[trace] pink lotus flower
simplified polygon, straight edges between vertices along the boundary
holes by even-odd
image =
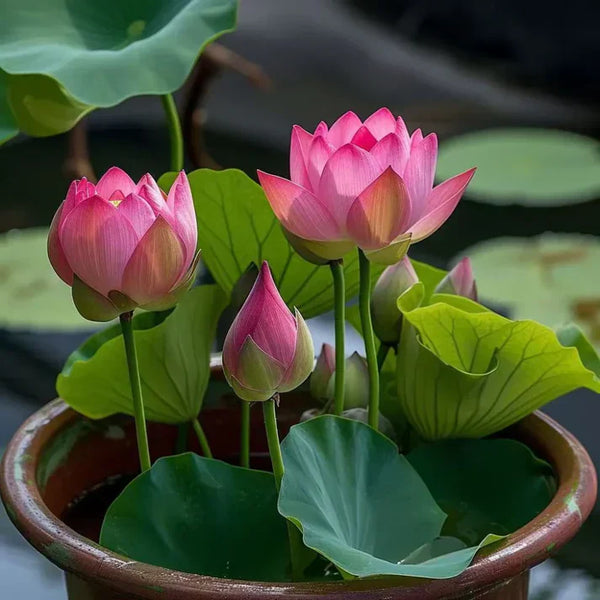
[[[290,236],[290,240],[306,258],[324,262],[339,258],[356,246],[360,247],[372,261],[393,265],[405,254],[408,244],[420,241],[435,232],[453,212],[475,170],[471,169],[433,187],[437,155],[437,139],[435,133],[424,137],[419,129],[410,136],[402,119],[394,117],[387,108],[382,108],[362,122],[354,112],[347,112],[329,128],[322,121],[312,135],[297,125],[292,130],[290,154],[290,180],[258,171],[259,179],[274,212]]]
[[[232,324],[223,346],[223,370],[229,384],[240,398],[247,401],[267,401],[276,393],[294,390],[309,376],[313,365],[314,353],[311,335],[300,313],[296,310],[293,316],[277,290],[267,262],[263,262],[259,275],[247,299]]]
[[[197,259],[196,254],[197,228],[191,191],[185,174],[181,171],[167,195],[162,192],[149,174],[144,175],[137,184],[121,169],[112,166],[95,185],[83,178],[72,182],[66,197],[53,219],[48,240],[48,254],[54,270],[71,287],[75,304],[81,314],[90,320],[107,321],[138,306],[146,309],[161,310],[172,306],[193,281]]]
[[[435,293],[445,293],[463,296],[471,299],[477,301],[478,297],[476,284],[470,259],[465,257],[442,279],[435,289]]]

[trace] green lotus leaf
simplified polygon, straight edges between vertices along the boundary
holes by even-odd
[[[270,581],[286,581],[289,574],[289,553],[286,523],[276,510],[277,494],[273,475],[266,472],[241,468],[220,461],[199,457],[191,452],[161,459],[130,483],[108,509],[102,527],[100,542],[105,547],[139,561],[180,571],[231,579]]]
[[[222,289],[230,293],[251,264],[260,265],[263,260],[268,260],[275,281],[283,298],[290,307],[296,306],[306,320],[323,313],[333,308],[332,278],[329,267],[311,264],[300,257],[289,244],[260,186],[241,171],[234,169],[219,171],[200,169],[188,174],[194,200],[198,225],[198,244],[202,251],[203,262]],[[347,299],[358,293],[359,283],[358,253],[353,251],[344,258],[344,269]],[[174,172],[163,174],[158,183],[164,189],[168,189],[176,177]],[[384,268],[380,265],[372,265],[373,280],[377,278]]]
[[[198,416],[210,376],[210,354],[218,319],[227,301],[225,294],[215,284],[195,287],[187,293],[172,312],[142,312],[134,317],[133,323],[146,415],[149,420],[170,423],[190,421]],[[133,414],[133,404],[120,325],[116,324],[94,335],[71,354],[57,380],[57,393],[74,409],[88,417],[98,419],[117,413]]]
[[[511,317],[517,319],[534,319],[552,327],[562,326],[570,322],[576,323],[596,347],[600,349],[600,280],[597,275],[600,258],[600,241],[596,237],[588,235],[559,233],[547,233],[533,238],[504,237],[490,240],[474,245],[463,253],[471,258],[480,297],[485,302],[490,302],[506,308]]]
[[[0,145],[4,142],[18,134],[18,126],[10,108],[7,95],[8,83],[6,80],[6,74],[0,70]]]
[[[577,388],[584,387],[600,393],[600,379],[584,365],[576,348],[563,346],[552,329],[533,321],[511,321],[466,298],[442,294],[433,295],[429,306],[419,306],[419,283],[399,298],[398,304],[405,319],[399,346],[397,365],[399,403],[411,425],[426,439],[483,437],[507,427],[552,400]]]
[[[522,128],[508,128],[479,131],[459,136],[441,144],[438,160],[437,175],[441,181],[463,170],[465,164],[477,164],[477,175],[469,185],[468,194],[471,198],[494,204],[519,204],[537,206],[550,206],[570,204],[597,198],[600,194],[600,144],[594,139],[566,131]]]
[[[415,470],[389,439],[360,422],[327,415],[294,426],[281,445],[285,469],[278,505],[279,511],[301,529],[305,545],[320,553],[345,573],[356,576],[399,575],[432,578],[446,578],[456,576],[469,565],[480,546],[499,540],[499,536],[487,535],[480,545],[467,548],[458,543],[447,544],[437,541],[446,517]]]
[[[191,70],[204,45],[235,26],[237,2],[233,0],[176,0],[166,3],[160,0],[138,0],[98,2],[91,0],[2,0],[0,28],[0,88],[4,99],[0,101],[0,138],[5,138],[17,127],[32,135],[39,136],[50,135],[67,130],[92,108],[112,106],[132,96],[169,93],[179,88]]]
[[[556,487],[552,469],[548,463],[536,457],[526,445],[512,439],[471,439],[467,440],[448,440],[420,445],[408,454],[407,458],[422,478],[438,504],[448,515],[442,533],[446,536],[457,537],[467,544],[476,544],[490,531],[500,534],[510,534],[529,522],[545,509],[555,495]]]

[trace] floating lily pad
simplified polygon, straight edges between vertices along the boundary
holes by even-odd
[[[18,127],[33,135],[48,135],[69,129],[82,115],[96,107],[113,106],[132,96],[169,93],[180,87],[192,68],[199,53],[207,43],[235,26],[237,0],[181,0],[166,2],[159,0],[111,0],[101,3],[90,0],[4,0],[0,22],[0,78],[4,78],[6,100],[0,101],[0,127],[5,121],[18,123]],[[12,116],[5,114],[9,104]]]
[[[437,175],[441,181],[472,165],[477,165],[478,170],[467,191],[469,198],[496,204],[517,204],[537,206],[550,206],[571,204],[600,197],[600,145],[596,140],[570,132],[529,128],[508,128],[478,131],[460,136],[441,144],[438,161]]]
[[[48,261],[46,248],[48,231],[45,227],[20,230],[14,230],[0,235],[0,327],[16,329],[54,331],[77,330],[96,328],[98,325],[86,320],[76,311],[71,298],[71,289],[58,278]]]
[[[551,327],[559,326],[572,321],[576,323],[596,347],[600,347],[600,279],[597,274],[600,261],[600,240],[592,235],[547,233],[533,238],[499,238],[480,243],[464,251],[463,255],[471,257],[480,297],[484,300],[505,307],[513,319],[535,319]]]
[[[151,468],[130,483],[108,509],[102,528],[100,542],[105,547],[136,560],[180,571],[225,578],[267,581],[283,581],[288,578],[289,568],[288,540],[285,521],[276,510],[277,494],[273,474],[232,466],[220,461],[200,457],[191,453],[186,454],[159,459]]]

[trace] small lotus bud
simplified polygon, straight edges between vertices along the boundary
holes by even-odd
[[[383,415],[379,413],[378,431],[394,441],[396,440],[396,434],[392,423]],[[368,424],[368,410],[364,408],[352,408],[354,409],[345,410],[342,415],[343,416],[349,419],[359,421]]]
[[[323,414],[323,410],[316,408],[311,408],[313,409],[308,409],[302,413],[301,417],[299,422],[302,423],[310,420],[319,416]]]
[[[335,353],[334,349],[330,344],[324,343],[321,351],[310,379],[310,393],[313,398],[324,404],[331,399],[328,392],[329,383],[335,370]]]
[[[444,293],[463,296],[471,299],[477,302],[477,289],[470,259],[465,257],[442,279],[435,289],[435,293]]]
[[[397,306],[397,299],[407,290],[419,281],[418,277],[408,257],[406,255],[402,260],[384,270],[374,287],[372,295],[371,304],[373,327],[376,335],[383,342],[390,345],[397,345],[400,335],[402,316]]]
[[[346,359],[345,364],[344,408],[350,409],[360,407],[365,407],[368,405],[369,391],[369,379],[368,368],[366,360],[356,352]],[[335,390],[335,372],[329,381],[328,392],[329,398],[334,398]]]
[[[267,263],[263,262],[259,275],[247,299],[232,324],[226,337],[223,348],[223,371],[229,384],[240,398],[247,401],[266,401],[279,392],[291,391],[300,385],[310,374],[314,359],[313,342],[307,326],[299,312],[291,313],[277,290]]]

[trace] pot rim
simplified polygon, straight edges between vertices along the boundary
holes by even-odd
[[[181,600],[207,600],[217,594],[224,599],[263,599],[270,595],[289,595],[299,598],[329,597],[366,598],[378,591],[386,591],[385,599],[394,588],[405,598],[424,600],[438,598],[441,591],[447,591],[447,580],[387,577],[337,582],[311,582],[283,583],[231,580],[181,572],[132,560],[108,550],[77,533],[52,514],[42,499],[36,476],[38,461],[49,441],[60,431],[82,417],[58,398],[38,410],[18,429],[6,450],[0,468],[0,494],[12,521],[25,537],[54,564],[85,579],[144,598],[164,599],[167,589]],[[452,593],[457,597],[474,589],[489,587],[516,576],[542,561],[572,538],[591,511],[595,502],[597,481],[594,466],[586,450],[574,436],[548,416],[538,411],[513,427],[510,433],[528,445],[537,454],[552,463],[558,482],[558,489],[550,504],[537,517],[502,541],[479,552],[471,565],[461,574],[452,579]],[[89,564],[92,559],[97,565],[89,571],[77,567]]]

